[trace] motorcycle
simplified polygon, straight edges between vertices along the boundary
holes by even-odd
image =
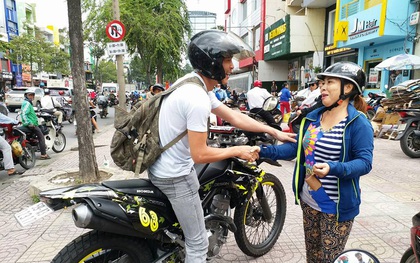
[[[408,156],[412,158],[420,158],[420,109],[400,109],[396,111],[401,115],[400,123],[397,129],[398,134],[395,139],[400,141],[400,146],[403,152]]]
[[[383,95],[370,92],[368,94],[369,100],[367,100],[367,110],[366,114],[369,120],[373,119],[373,118],[375,115],[378,107],[380,107],[382,99],[387,98]]]
[[[277,129],[281,130],[280,123],[281,125],[282,119],[282,114],[280,110],[278,109],[279,101],[277,97],[271,96],[264,100],[262,109],[270,113],[273,117],[276,123],[273,127]],[[258,113],[247,112],[248,116],[260,122],[265,123],[264,119]]]
[[[400,263],[419,263],[420,261],[420,212],[413,216],[412,221],[413,227],[412,225],[411,232],[411,247],[408,248],[403,255],[401,259]]]
[[[63,114],[63,121],[68,121],[68,122],[73,124],[75,115],[72,107],[70,103],[65,102],[63,103],[61,108],[58,108],[58,110],[61,110]]]
[[[25,169],[29,169],[35,166],[36,159],[35,154],[35,149],[29,144],[25,133],[20,130],[18,124],[13,124],[0,124],[0,136],[4,135],[5,139],[12,147],[12,155],[14,164],[19,164]],[[0,169],[2,170],[4,169],[3,158],[3,154],[0,150]],[[20,145],[15,146],[16,142]]]
[[[57,210],[78,204],[71,212],[75,225],[81,228],[93,229],[70,242],[53,258],[52,263],[97,262],[182,262],[185,258],[185,242],[181,227],[167,197],[147,179],[108,181],[96,184],[88,184],[45,191],[40,193],[41,203],[45,208]],[[213,163],[195,165],[200,184],[199,193],[202,203],[209,242],[207,255],[208,259],[217,257],[222,247],[227,241],[229,231],[233,232],[238,247],[248,256],[259,257],[269,252],[275,244],[283,228],[286,212],[286,200],[284,188],[275,175],[267,173],[258,166],[263,160],[259,159],[257,165],[233,158]]]
[[[57,153],[61,152],[65,149],[66,143],[66,138],[62,131],[62,126],[58,124],[57,117],[53,115],[54,110],[45,109],[41,109],[35,108],[35,111],[38,118],[39,127],[44,135],[46,147],[47,151],[51,149]],[[39,146],[39,141],[37,137],[33,131],[29,128],[24,126],[20,126],[19,129],[24,132],[29,143],[36,151],[40,151]],[[19,111],[17,118],[22,114]]]
[[[111,107],[115,105],[119,105],[117,104],[119,103],[117,98],[115,94],[111,93],[110,95],[109,93],[109,107]]]
[[[104,98],[105,99],[101,99],[101,96],[99,96],[98,101],[99,114],[101,118],[106,118],[106,117],[108,114],[108,101]]]

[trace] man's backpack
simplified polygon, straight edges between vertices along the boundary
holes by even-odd
[[[159,113],[163,98],[171,93],[180,86],[189,83],[195,84],[207,91],[198,77],[193,76],[185,79],[173,85],[167,90],[149,98],[150,99],[140,101],[133,106],[130,112],[118,107],[115,108],[120,112],[116,112],[114,126],[116,129],[111,142],[111,157],[116,165],[125,170],[133,171],[137,175],[141,173],[152,165],[164,151],[171,147],[187,134],[187,130],[180,134],[173,140],[163,147],[160,146],[159,131]]]

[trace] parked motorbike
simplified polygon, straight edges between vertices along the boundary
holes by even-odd
[[[377,109],[381,104],[382,99],[387,98],[383,95],[370,92],[368,94],[369,100],[367,100],[367,110],[366,114],[369,120],[373,119],[374,115],[375,116]]]
[[[64,262],[68,263],[81,262],[182,262],[185,258],[185,242],[181,227],[167,197],[147,179],[108,181],[96,184],[88,184],[51,190],[40,193],[41,200],[51,208],[57,210],[78,204],[71,212],[75,225],[79,227],[93,229],[72,241],[61,250],[51,262],[55,263]],[[216,257],[227,240],[229,231],[233,232],[238,246],[247,256],[259,257],[269,252],[275,244],[283,228],[286,211],[286,199],[283,186],[276,176],[265,172],[259,166],[233,158],[213,163],[195,165],[200,184],[199,194],[202,202],[209,242],[207,255],[208,259]]]
[[[408,156],[412,158],[420,158],[420,109],[401,109],[397,110],[401,117],[399,125],[397,129],[398,133],[396,140],[400,140],[400,146],[403,152]]]
[[[408,248],[403,255],[401,259],[400,263],[419,263],[420,261],[420,212],[413,216],[412,221],[413,227],[412,225],[411,232],[411,247]]]
[[[35,154],[35,150],[29,143],[24,132],[20,130],[18,124],[0,124],[0,136],[4,135],[5,139],[12,147],[12,155],[14,164],[19,164],[25,169],[29,169],[35,166],[36,159]],[[0,169],[2,170],[4,169],[3,158],[3,154],[0,150]],[[16,141],[19,145],[15,146],[12,144],[16,144]]]

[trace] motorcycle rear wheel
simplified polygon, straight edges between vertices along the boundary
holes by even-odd
[[[242,252],[249,256],[255,257],[259,257],[269,252],[275,244],[282,230],[285,220],[287,203],[286,205],[286,197],[284,189],[278,178],[271,174],[267,173],[264,178],[259,187],[263,187],[272,215],[272,220],[269,222],[264,221],[263,216],[262,207],[258,200],[255,192],[249,201],[242,206],[235,209],[234,222],[237,227],[237,231],[235,233],[235,239],[238,246]]]
[[[146,243],[136,238],[103,232],[97,230],[93,230],[82,235],[72,241],[63,248],[54,258],[50,263],[76,263],[83,262],[87,263],[102,262],[120,262],[143,263],[153,262],[152,254]]]
[[[22,147],[23,149],[23,155],[19,157],[19,163],[22,167],[23,168],[27,170],[35,166],[36,159],[34,146],[33,147],[28,144],[24,147]]]
[[[407,130],[400,140],[400,146],[403,152],[408,156],[412,158],[420,158],[420,139],[419,139],[414,136],[414,131],[417,129],[414,127],[408,127]]]
[[[74,113],[72,113],[69,118],[68,121],[71,125],[74,121]]]
[[[406,250],[402,257],[400,261],[400,263],[416,263],[417,261],[416,262],[416,257],[415,257],[413,249],[410,246],[410,248]]]
[[[52,149],[54,152],[58,153],[62,152],[65,148],[66,144],[66,138],[64,134],[63,134],[60,130],[57,134],[53,144]]]

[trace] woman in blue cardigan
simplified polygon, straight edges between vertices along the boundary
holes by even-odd
[[[329,67],[317,77],[325,82],[321,90],[321,94],[323,106],[311,112],[303,119],[296,143],[289,143],[273,146],[262,146],[260,150],[260,156],[272,159],[289,159],[297,156],[293,182],[296,203],[301,205],[303,212],[303,221],[305,236],[307,262],[316,263],[325,262],[333,262],[336,256],[344,250],[355,216],[358,215],[361,201],[361,193],[359,185],[360,176],[369,173],[372,167],[373,147],[373,128],[365,116],[366,108],[366,103],[361,96],[365,82],[366,76],[362,69],[356,64],[349,62],[338,62]]]

